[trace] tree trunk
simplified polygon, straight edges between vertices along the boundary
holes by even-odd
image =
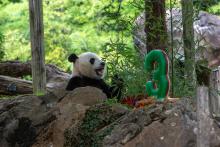
[[[147,52],[149,52],[154,49],[160,49],[165,50],[165,49],[167,46],[167,33],[165,17],[166,13],[165,8],[165,0],[145,0],[145,32],[147,32],[146,43]]]
[[[182,14],[183,32],[183,39],[184,47],[185,63],[185,67],[186,83],[187,88],[189,88],[189,92],[191,92],[190,96],[191,95],[195,95],[196,86],[196,82],[195,65],[195,46],[194,39],[193,18],[194,11],[193,10],[193,1],[191,0],[182,0]]]
[[[46,79],[45,60],[44,50],[43,39],[44,35],[43,24],[43,13],[42,0],[29,0],[30,27],[31,43],[32,63],[32,71],[33,87],[33,91],[35,95],[44,95],[46,91]]]

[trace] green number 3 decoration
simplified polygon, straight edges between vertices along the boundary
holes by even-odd
[[[153,96],[157,98],[157,100],[162,101],[163,101],[166,96],[168,95],[170,83],[169,80],[168,72],[169,74],[169,62],[167,54],[164,51],[160,50],[153,50],[145,56],[144,68],[150,73],[152,72],[152,81],[148,81],[146,84],[146,91],[148,95],[149,96]]]

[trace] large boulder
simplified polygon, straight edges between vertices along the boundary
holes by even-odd
[[[162,122],[158,121],[153,122],[151,125],[144,127],[140,134],[139,134],[133,139],[126,144],[125,147],[175,147],[195,147],[196,145],[196,136],[193,131],[193,127],[189,125],[186,125],[185,123],[178,114],[173,113],[173,114]]]
[[[4,100],[0,100],[0,146],[4,147],[17,146],[25,147],[32,146],[39,147],[51,145],[55,147],[59,147],[63,146],[64,140],[64,130],[83,118],[84,115],[87,109],[92,105],[100,103],[107,98],[101,90],[93,87],[85,87],[83,88],[79,88],[75,90],[70,92],[62,91],[47,94],[47,95],[38,97],[31,95],[18,96],[17,98],[13,99]]]
[[[175,106],[171,104],[156,104],[146,108],[130,112],[129,114],[124,116],[114,128],[111,134],[105,137],[104,142],[104,146],[114,147],[114,146],[137,147],[156,147],[161,146],[174,147],[178,146],[179,147],[183,147],[188,146],[192,142],[195,146],[196,139],[195,135],[193,131],[193,124],[190,122],[187,123],[182,112],[178,110],[181,106]]]
[[[158,147],[162,146],[167,147],[196,147],[197,124],[196,115],[195,111],[193,111],[193,107],[185,100],[181,100],[173,104],[169,103],[157,104],[153,104],[145,108],[141,109],[126,110],[121,106],[116,109],[116,105],[112,105],[101,104],[90,107],[87,111],[83,119],[76,124],[69,128],[65,132],[65,147],[77,147],[81,146],[88,147],[92,146],[101,147]],[[220,145],[220,138],[219,129],[214,123],[212,130],[210,138],[210,143],[212,147]]]
[[[200,11],[196,17],[195,16],[194,27],[194,38],[196,46],[196,60],[200,60],[207,59],[209,62],[209,66],[214,66],[219,65],[220,61],[220,17],[215,15],[213,15],[203,11]],[[181,9],[177,8],[173,8],[171,12],[168,10],[166,12],[166,22],[169,38],[171,38],[170,34],[173,33],[173,41],[175,56],[177,58],[180,60],[184,60],[183,40],[182,36],[183,32],[182,21],[182,13]],[[145,43],[146,39],[146,34],[144,30],[145,14],[143,13],[136,19],[133,34],[134,42],[138,49],[141,55],[145,55],[147,52]],[[172,12],[172,20],[173,28],[171,31],[171,14]]]
[[[99,104],[97,105],[92,106],[85,112],[85,117],[77,122],[72,124],[65,132],[65,142],[64,146],[67,147],[77,147],[81,146],[85,147],[96,146],[102,146],[102,142],[103,138],[111,132],[113,126],[109,127],[107,126],[113,123],[118,119],[127,113],[129,113],[127,109],[117,105],[115,105]]]
[[[166,112],[165,110],[169,109],[170,106],[162,104],[154,104],[146,108],[142,109],[127,110],[120,106],[122,110],[115,109],[116,105],[110,106],[102,104],[93,106],[87,110],[85,117],[76,125],[66,130],[65,138],[65,147],[81,146],[90,147],[88,146],[119,147],[123,146],[132,147],[138,146],[140,145],[144,147],[156,147],[158,144],[156,140],[162,137],[166,137],[171,139],[169,140],[174,140],[174,137],[177,141],[181,141],[181,137],[176,139],[176,135],[179,135],[181,127],[188,125],[180,122],[182,116],[170,117],[172,112],[172,114],[174,116],[174,110],[169,110],[170,112]],[[185,131],[185,135],[188,136],[188,140],[194,140],[195,143],[195,137],[193,138],[186,134],[193,134],[192,130],[189,129],[189,132]],[[169,127],[170,123],[179,126],[176,131],[174,126]],[[173,135],[167,135],[168,132],[172,132]],[[171,141],[170,141],[170,147],[174,146]],[[163,147],[163,141],[159,144],[162,145]],[[188,141],[185,142],[188,143]]]
[[[36,139],[35,143],[34,143],[33,147],[39,147],[51,145],[54,147],[60,147],[64,145],[64,131],[70,127],[76,124],[81,120],[83,119],[86,111],[90,106],[103,102],[106,98],[106,95],[99,89],[92,87],[80,87],[82,88],[78,88],[71,92],[66,94],[62,99],[60,99],[56,106],[59,111],[56,115],[56,120],[52,122],[46,131],[41,132]]]

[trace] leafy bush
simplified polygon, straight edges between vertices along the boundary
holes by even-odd
[[[0,61],[3,59],[4,55],[3,47],[4,37],[2,33],[0,31]]]
[[[110,80],[110,77],[113,77],[114,74],[118,74],[124,81],[125,86],[124,93],[126,95],[137,95],[141,93],[143,94],[145,90],[144,86],[146,79],[146,73],[143,67],[144,63],[142,58],[140,58],[140,54],[136,51],[133,45],[132,33],[133,26],[133,22],[137,15],[141,10],[136,8],[138,7],[132,3],[134,1],[129,1],[129,3],[122,1],[112,1],[107,3],[99,13],[103,20],[102,22],[98,23],[100,28],[106,32],[112,32],[114,35],[109,41],[104,44],[102,48],[104,48],[103,55],[107,62],[108,68],[108,75],[109,75],[107,80]],[[134,13],[127,13],[128,8]]]
[[[210,7],[218,3],[219,1],[220,3],[220,0],[193,0],[193,3],[194,5],[197,9],[207,11],[209,7]]]
[[[218,4],[212,6],[207,9],[207,11],[213,14],[220,15],[220,2],[216,3]]]

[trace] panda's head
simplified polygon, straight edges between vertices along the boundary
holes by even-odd
[[[69,62],[72,62],[74,65],[73,76],[85,76],[90,78],[99,79],[103,78],[104,76],[105,67],[105,63],[97,54],[90,52],[86,52],[84,53],[83,53],[78,56],[75,54],[71,54],[68,58]]]

